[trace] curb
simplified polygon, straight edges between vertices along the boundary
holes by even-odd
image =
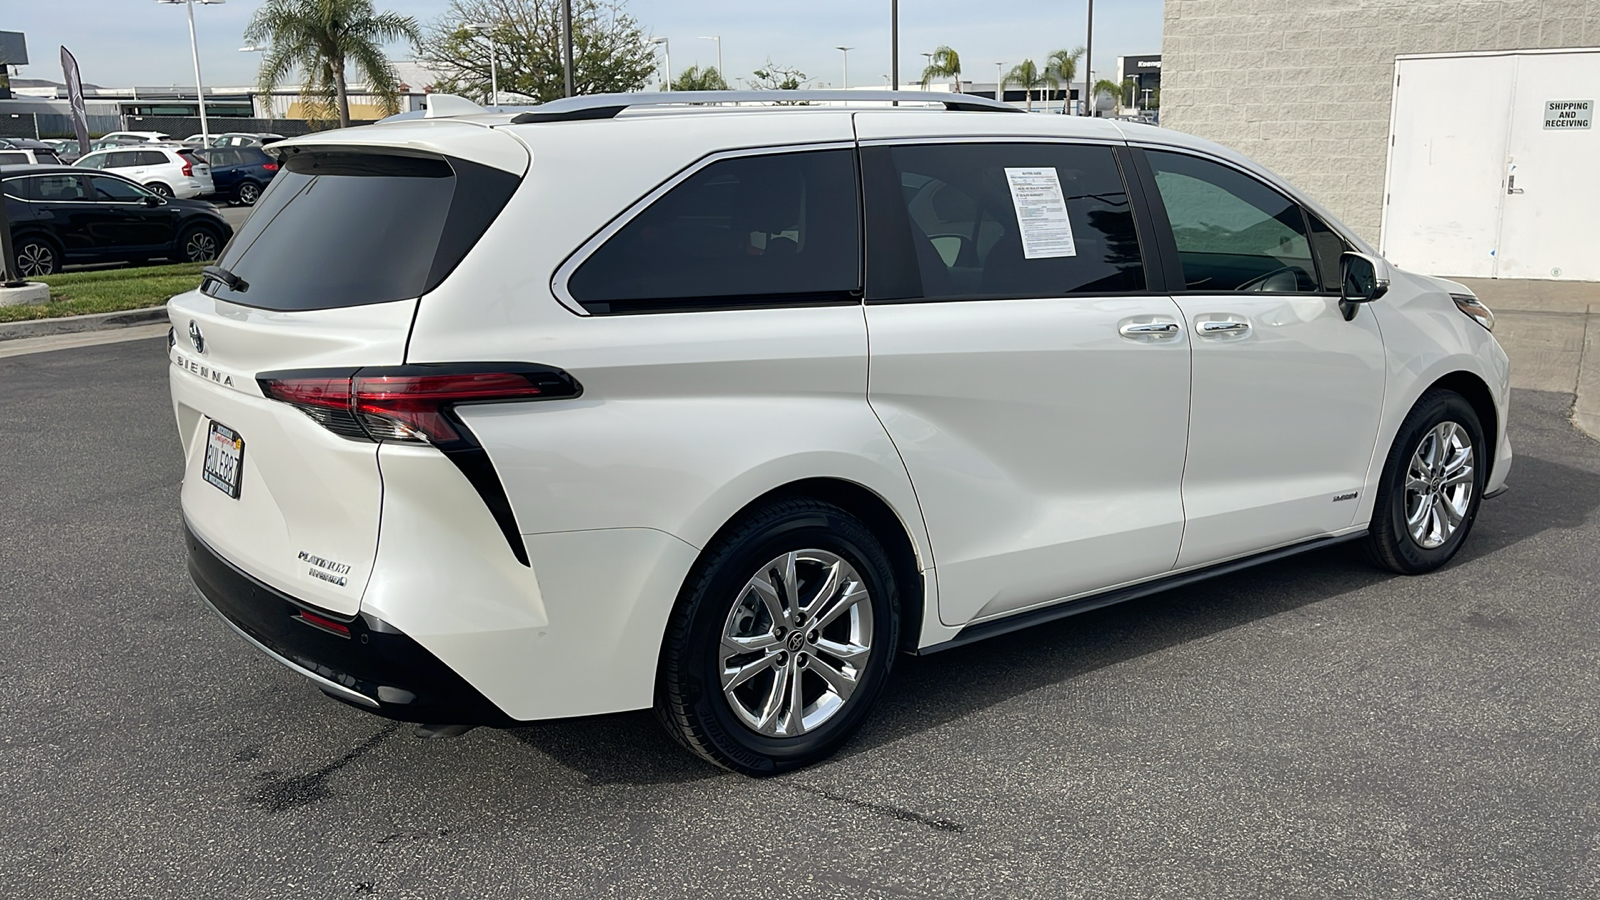
[[[166,305],[154,307],[105,313],[19,321],[0,324],[0,341],[64,334],[105,330],[152,324],[166,321],[168,317]]]

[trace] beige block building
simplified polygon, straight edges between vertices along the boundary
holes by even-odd
[[[1398,55],[1474,51],[1600,47],[1600,0],[1165,0],[1161,125],[1226,144],[1262,162],[1314,196],[1360,234],[1377,243],[1382,219],[1395,60]]]

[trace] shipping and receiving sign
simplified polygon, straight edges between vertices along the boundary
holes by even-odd
[[[1594,100],[1553,100],[1546,102],[1544,114],[1544,128],[1548,130],[1553,129],[1590,129],[1592,125]]]

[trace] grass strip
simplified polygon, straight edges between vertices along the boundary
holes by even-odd
[[[50,285],[52,298],[50,303],[0,307],[0,322],[8,322],[139,309],[162,305],[172,296],[194,289],[199,283],[199,274],[205,263],[180,264],[65,273],[33,279]]]

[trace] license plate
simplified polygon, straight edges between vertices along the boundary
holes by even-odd
[[[216,421],[210,421],[203,466],[203,476],[205,480],[232,498],[237,499],[240,495],[244,448],[244,442],[238,433]]]

